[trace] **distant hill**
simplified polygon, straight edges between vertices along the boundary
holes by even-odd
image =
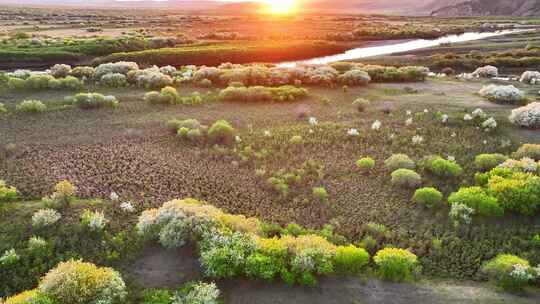
[[[442,5],[440,8],[433,10],[432,15],[437,16],[478,16],[501,15],[526,16],[540,16],[540,0],[472,0],[470,1],[463,1],[459,3],[452,3],[446,6]],[[444,0],[439,4],[443,4]]]

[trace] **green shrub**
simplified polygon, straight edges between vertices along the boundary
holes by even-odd
[[[369,235],[379,239],[384,237],[387,235],[388,231],[385,225],[377,223],[371,222],[370,222],[364,225],[364,232]]]
[[[500,154],[480,154],[475,157],[474,163],[477,168],[482,171],[488,171],[494,168],[503,163],[509,158],[504,155]]]
[[[323,187],[316,187],[312,189],[312,193],[314,198],[320,201],[326,201],[328,198],[328,194],[325,188]]]
[[[523,287],[527,285],[535,276],[527,260],[521,258],[514,255],[506,254],[500,254],[483,265],[482,270],[485,273],[492,279],[496,281],[499,286],[505,290],[513,292],[519,292],[523,290]]]
[[[284,265],[283,261],[275,257],[269,256],[259,253],[254,253],[247,258],[246,267],[245,271],[248,276],[265,280],[270,281],[274,279],[281,271],[283,269]]]
[[[4,267],[13,265],[17,263],[20,259],[20,256],[19,256],[14,248],[11,248],[11,249],[4,251],[4,252],[0,257],[0,266],[4,266]]]
[[[2,103],[0,103],[0,114],[3,113],[7,113],[8,111],[4,104]]]
[[[484,216],[502,216],[504,213],[504,209],[500,205],[496,197],[489,195],[485,190],[480,187],[463,187],[458,190],[460,191],[451,193],[448,199],[449,204],[461,203],[466,205],[474,210],[478,214]]]
[[[17,198],[17,190],[15,187],[7,185],[4,180],[0,180],[0,202],[5,201],[9,201],[13,200]]]
[[[362,248],[358,248],[353,245],[347,246],[338,246],[333,261],[336,271],[343,273],[359,273],[369,262],[370,257],[367,251]]]
[[[220,292],[215,283],[209,283],[200,282],[196,283],[189,283],[181,289],[181,291],[175,295],[172,304],[216,304],[220,303],[219,298]]]
[[[540,161],[540,144],[524,144],[515,152],[514,152],[512,156],[516,159],[529,158],[533,159],[537,161]]]
[[[530,174],[518,172],[514,172],[511,176],[507,177],[499,176],[495,175],[490,177],[488,183],[488,191],[495,197],[496,197],[500,205],[506,210],[510,210],[528,215],[534,215],[540,207],[540,177]]]
[[[356,164],[357,168],[362,172],[370,172],[375,166],[375,160],[369,157],[365,157],[360,159],[356,162]]]
[[[413,170],[405,169],[399,169],[392,172],[391,177],[391,181],[394,186],[405,188],[415,188],[422,184],[421,176]]]
[[[450,178],[456,177],[460,176],[463,172],[462,167],[458,164],[452,161],[447,160],[439,157],[436,157],[428,163],[427,169],[433,174],[439,177]]]
[[[238,276],[244,272],[247,260],[250,255],[255,252],[256,246],[254,239],[251,236],[237,232],[230,234],[216,232],[210,235],[206,236],[200,244],[200,262],[204,270],[205,275],[214,278],[226,278]]]
[[[223,120],[218,120],[209,128],[208,133],[208,138],[211,143],[218,144],[222,144],[226,145],[232,143],[234,139],[235,130],[227,121]]]
[[[443,196],[441,192],[436,189],[432,187],[427,187],[425,188],[417,189],[414,194],[413,199],[416,203],[419,203],[424,205],[429,208],[431,208],[438,207],[442,202]]]
[[[47,108],[45,104],[38,100],[25,100],[16,106],[16,110],[19,112],[32,113],[37,113],[44,112]]]
[[[391,248],[384,248],[386,249],[379,250],[374,257],[374,261],[378,268],[377,270],[382,279],[394,282],[403,282],[411,279],[417,266],[417,256],[405,249]]]
[[[69,102],[70,100],[73,104],[82,109],[94,109],[106,107],[116,108],[119,104],[119,103],[115,96],[109,95],[106,96],[99,93],[80,93],[68,99]]]
[[[292,86],[283,86],[272,88],[261,86],[246,87],[234,85],[236,86],[230,86],[220,92],[219,97],[220,101],[233,102],[268,102],[272,101],[277,102],[293,101],[307,96],[307,89],[299,88]]]
[[[142,304],[172,304],[173,297],[172,293],[168,290],[164,289],[148,289],[150,290],[145,290],[143,293],[143,299]]]
[[[394,154],[384,161],[387,168],[391,171],[394,171],[398,169],[411,169],[411,170],[415,168],[415,162],[409,158],[410,157],[404,154]]]
[[[119,273],[110,268],[101,268],[94,265],[94,264],[71,260],[71,261],[59,263],[56,267],[48,272],[43,278],[39,285],[39,290],[47,295],[53,300],[58,303],[86,304],[103,302],[108,303],[121,303],[126,295],[126,286]]]

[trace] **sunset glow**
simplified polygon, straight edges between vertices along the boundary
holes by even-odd
[[[263,0],[267,7],[266,10],[267,13],[274,14],[282,15],[285,14],[290,14],[295,12],[297,8],[297,4],[296,0]]]

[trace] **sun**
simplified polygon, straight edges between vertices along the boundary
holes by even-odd
[[[291,14],[295,12],[297,8],[297,5],[296,0],[263,0],[266,6],[265,10],[267,13],[274,14],[278,15]]]

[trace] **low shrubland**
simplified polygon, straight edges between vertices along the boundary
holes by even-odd
[[[260,86],[247,87],[241,86],[230,86],[219,93],[219,99],[223,101],[238,102],[271,102],[269,101],[278,102],[291,102],[304,97],[308,94],[306,89],[294,87],[295,86],[283,86],[271,88]]]
[[[115,96],[109,95],[106,96],[99,93],[79,93],[79,94],[72,96],[66,98],[66,102],[74,105],[82,109],[93,109],[107,107],[114,108],[118,107],[119,103]]]
[[[145,94],[144,99],[148,102],[154,104],[159,104],[182,105],[199,105],[205,103],[206,97],[201,96],[201,94],[197,92],[194,92],[187,96],[181,96],[178,92],[176,88],[168,86],[161,89],[161,91],[152,91]]]

